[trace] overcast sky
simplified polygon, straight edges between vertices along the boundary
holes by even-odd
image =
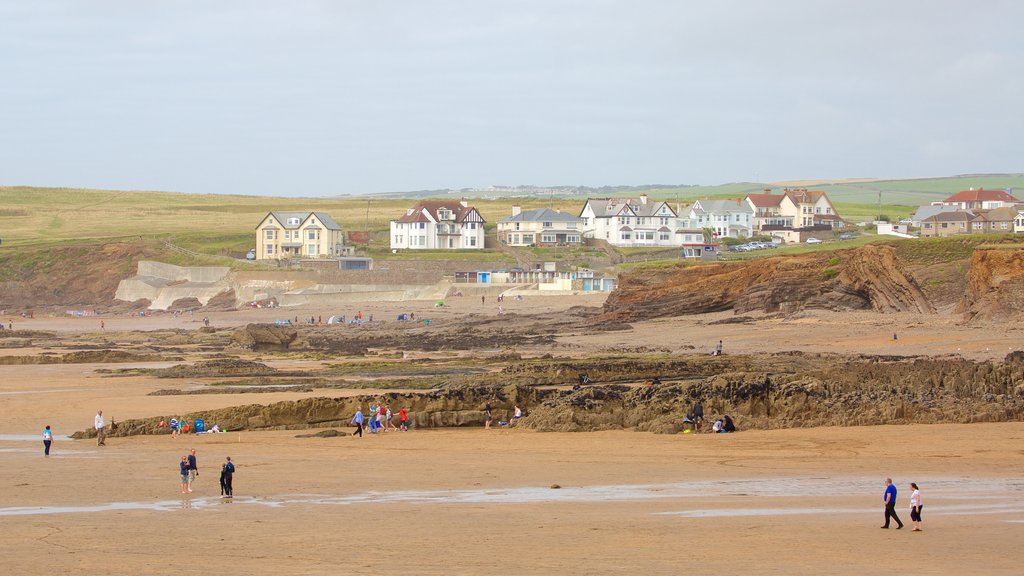
[[[814,1],[483,0],[419,1],[0,0],[0,184],[308,196],[503,185],[707,184],[804,178],[943,175],[1024,171],[1024,1]]]

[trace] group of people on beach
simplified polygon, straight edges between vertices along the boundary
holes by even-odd
[[[193,484],[199,474],[197,464],[196,451],[193,447],[188,455],[182,456],[179,465],[179,471],[181,483],[181,494],[193,493]],[[233,498],[233,475],[235,471],[235,467],[230,456],[227,456],[221,468],[220,480],[220,493],[222,498]]]
[[[368,429],[370,433],[385,432],[390,430],[408,432],[409,428],[409,414],[407,409],[403,408],[398,411],[397,415],[399,419],[397,426],[394,422],[395,413],[393,413],[390,406],[382,403],[378,405],[371,402],[367,415],[363,414],[361,406],[358,407],[350,423],[357,427],[353,435],[362,437],[364,428]]]

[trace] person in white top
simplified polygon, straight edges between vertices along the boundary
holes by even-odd
[[[95,428],[97,436],[97,446],[105,446],[105,425],[104,420],[102,414],[102,410],[99,410],[95,417]]]
[[[916,483],[911,483],[910,485],[913,490],[910,500],[911,504],[911,510],[910,515],[914,527],[911,531],[922,531],[921,524],[921,511],[923,507],[920,491]]]

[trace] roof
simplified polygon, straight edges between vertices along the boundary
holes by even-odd
[[[783,194],[789,197],[794,204],[813,204],[825,196],[824,192],[820,191],[801,189],[786,189]]]
[[[444,208],[454,213],[454,222],[463,222],[469,214],[475,211],[475,207],[465,206],[459,201],[445,200],[425,200],[417,203],[410,212],[406,214],[395,221],[400,223],[433,221],[437,222],[441,220],[438,212]],[[425,215],[429,213],[429,218]]]
[[[748,194],[746,198],[753,206],[761,208],[772,207],[779,206],[784,195],[759,193],[755,194]]]
[[[500,223],[523,222],[582,222],[582,219],[570,213],[562,212],[548,208],[541,208],[522,212],[518,214],[506,217],[499,220]]]
[[[655,213],[663,206],[668,204],[662,201],[649,200],[645,203],[638,198],[604,198],[602,199],[588,199],[587,201],[591,206],[596,218],[602,218],[618,216],[626,209],[637,216],[646,217],[650,217],[659,216]],[[673,217],[676,217],[675,211],[668,207]]]
[[[975,221],[1006,222],[1014,220],[1018,214],[1018,210],[1016,208],[1004,207],[988,210],[977,210],[976,213]]]
[[[920,206],[916,212],[913,215],[911,219],[914,221],[921,221],[939,213],[946,212],[953,212],[958,210],[957,206],[939,205],[928,205],[926,206]]]
[[[926,221],[943,222],[951,222],[968,221],[974,218],[975,214],[972,211],[958,210],[951,212],[943,212],[935,214],[925,219]]]
[[[738,200],[696,200],[690,209],[696,212],[710,213],[737,212],[752,213],[753,211],[748,203]]]
[[[276,219],[276,223],[287,229],[298,229],[302,223],[306,221],[311,215],[316,217],[320,224],[329,229],[338,230],[342,229],[340,225],[328,214],[324,212],[294,212],[272,211],[268,214],[271,215]],[[298,224],[289,224],[290,221],[294,221],[297,218]]]
[[[985,201],[1020,202],[1013,195],[1004,190],[987,190],[983,188],[975,190],[960,191],[947,198],[944,202],[954,203],[959,202],[980,202]]]

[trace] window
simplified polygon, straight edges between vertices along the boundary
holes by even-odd
[[[941,223],[941,228],[945,229],[946,227],[947,229],[948,225],[946,222],[942,222],[944,223]]]
[[[516,222],[514,226],[514,229],[518,231],[519,229],[520,231],[520,223],[518,222]]]
[[[566,228],[569,229],[576,229],[577,227],[577,223],[575,222],[570,222],[566,223]]]
[[[287,219],[287,225],[290,226],[298,226],[300,223],[300,219],[295,217],[294,217]]]
[[[555,236],[550,234],[543,234],[541,237],[541,242],[546,243],[554,243],[555,241]]]
[[[551,228],[553,227],[552,222],[543,222],[542,225],[545,228]]]
[[[510,243],[513,244],[519,244],[520,242],[520,236],[517,234],[512,234],[510,237]]]
[[[567,238],[567,242],[574,243],[579,243],[580,241],[580,236],[576,235],[568,235]]]
[[[395,235],[393,240],[394,244],[399,245],[403,244],[403,236],[401,235]]]
[[[273,255],[274,253],[274,245],[270,244],[269,244],[265,246],[266,250],[266,254],[269,255]]]
[[[308,240],[316,240],[317,238],[317,232],[313,230],[309,230],[311,231],[308,231]]]
[[[275,237],[274,230],[265,230],[265,239],[268,240],[274,240]]]
[[[315,255],[318,253],[316,244],[308,244],[307,247],[307,253],[310,255]]]
[[[625,241],[630,240],[631,240],[631,233],[627,232],[622,232],[621,235],[621,240]]]
[[[471,236],[470,238],[469,236],[469,246],[472,247],[476,247],[477,245],[477,239],[475,236]]]
[[[666,241],[670,239],[669,235],[670,234],[666,232],[662,232],[660,233],[659,234],[659,240],[662,241]]]
[[[1000,223],[1000,229],[1004,230],[1008,229],[1008,222],[1004,222],[1006,221]]]
[[[534,242],[534,234],[523,234],[522,237],[523,244],[533,244]]]

